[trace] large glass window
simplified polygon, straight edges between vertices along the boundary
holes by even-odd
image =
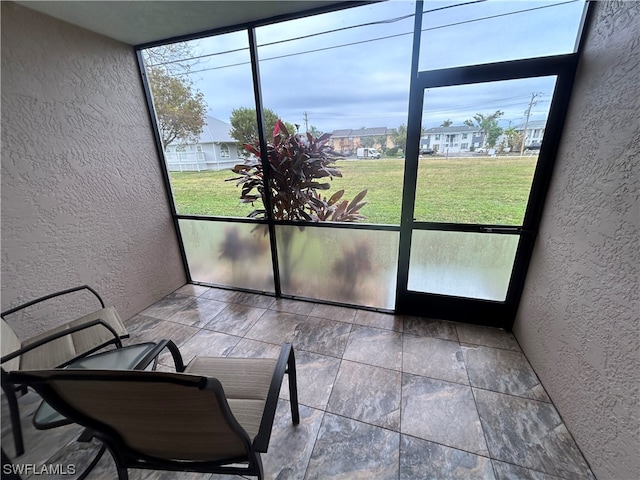
[[[246,160],[245,150],[238,148],[240,131],[257,136],[257,126],[248,37],[246,30],[155,48],[142,51],[165,155],[177,214],[190,215],[244,217],[254,210],[253,205],[240,202],[240,190],[230,178],[237,177],[230,169]],[[233,126],[234,110],[238,110],[242,121]],[[178,154],[171,150],[176,144],[186,153]],[[195,151],[195,144],[201,146],[201,151]]]
[[[507,304],[519,296],[514,287],[527,265],[541,203],[570,92],[575,56],[545,58],[575,52],[584,6],[583,0],[469,0],[418,3],[388,0],[275,23],[256,23],[242,29],[141,51],[178,224],[191,280],[198,282],[383,309],[404,310],[402,303],[427,316],[431,307],[443,315],[451,304]],[[262,119],[264,138],[259,139],[258,117]]]
[[[260,27],[256,31],[264,105],[302,134],[320,135],[331,134],[329,143],[340,156],[336,163],[342,175],[333,179],[327,198],[340,189],[345,191],[344,198],[350,199],[367,189],[366,204],[360,213],[366,217],[363,222],[381,224],[399,224],[410,77],[412,30],[414,5],[410,2],[382,2],[361,7]]]
[[[576,39],[581,23],[584,2],[573,0],[542,0],[530,1],[486,0],[482,1],[461,1],[424,2],[419,67],[421,71],[489,63],[519,59],[573,53],[576,46]]]
[[[546,125],[555,85],[555,77],[541,77],[427,89],[424,95],[422,119],[423,131],[428,135],[436,132],[449,138],[462,134],[471,139],[470,143],[457,144],[451,141],[441,145],[435,144],[429,154],[421,156],[419,160],[414,216],[416,221],[429,222],[513,225],[522,225],[542,139],[533,135],[534,128]]]

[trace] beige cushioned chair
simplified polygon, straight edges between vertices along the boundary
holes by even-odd
[[[105,307],[104,302],[97,292],[85,285],[47,295],[5,311],[1,315],[0,331],[2,376],[2,388],[5,393],[10,408],[11,420],[17,455],[24,453],[24,448],[17,401],[15,393],[16,385],[8,379],[7,372],[22,370],[45,369],[62,367],[81,357],[86,356],[112,344],[117,348],[121,347],[121,339],[128,337],[126,329],[114,307]],[[47,300],[85,290],[95,296],[101,308],[89,314],[59,326],[47,332],[24,341],[20,340],[9,324],[5,321],[5,317]]]
[[[31,386],[54,408],[71,420],[90,429],[112,452],[120,480],[128,480],[128,468],[248,475],[264,478],[260,454],[267,451],[283,376],[288,373],[292,419],[296,425],[299,421],[294,353],[291,344],[283,344],[278,359],[221,358],[197,357],[181,372],[94,370],[67,369],[14,372],[10,375],[12,380]]]

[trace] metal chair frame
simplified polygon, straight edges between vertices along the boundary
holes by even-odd
[[[82,357],[88,356],[112,344],[117,348],[122,348],[121,339],[128,338],[129,334],[119,336],[112,326],[105,321],[98,319],[84,324],[75,326],[63,331],[44,337],[37,341],[14,351],[0,358],[0,365],[50,342],[66,336],[83,330],[100,326],[107,329],[113,337],[99,345],[70,359],[62,364],[50,366],[58,368],[63,367]],[[16,391],[26,392],[26,387],[11,380],[9,374],[2,367],[1,372],[1,387],[6,396],[10,412],[10,416],[16,452],[16,457],[24,454],[24,443],[17,400]],[[87,285],[82,285],[43,296],[7,310],[0,314],[3,319],[8,316],[19,311],[47,300],[79,291],[86,290],[92,293],[100,302],[101,308],[105,308],[105,303],[99,294],[92,288]]]
[[[273,426],[280,388],[285,374],[288,374],[292,420],[294,424],[300,424],[294,351],[290,344],[284,344],[274,368],[258,432],[253,442],[234,416],[227,402],[222,384],[215,378],[189,374],[181,378],[175,375],[166,377],[162,372],[138,371],[127,377],[127,372],[74,370],[52,371],[54,379],[49,377],[43,378],[42,372],[15,371],[9,374],[13,382],[25,384],[35,389],[54,408],[74,422],[87,427],[95,437],[101,440],[111,452],[115,462],[119,480],[128,480],[128,468],[155,470],[181,471],[258,476],[259,480],[265,478],[260,453],[267,452]],[[102,381],[165,382],[184,386],[188,388],[207,389],[213,392],[220,406],[224,419],[236,435],[243,440],[245,456],[208,461],[188,461],[154,457],[129,447],[114,428],[94,418],[63,399],[50,383],[56,380],[80,382],[84,380]],[[184,371],[181,358],[177,360],[172,350],[178,373]],[[247,462],[247,467],[230,466],[234,464]]]

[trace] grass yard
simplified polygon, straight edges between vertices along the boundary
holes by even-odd
[[[476,158],[420,159],[414,219],[420,221],[498,224],[518,225],[522,222],[537,157],[524,157]],[[367,217],[367,223],[390,224],[399,224],[400,220],[404,159],[381,159],[377,160],[341,160],[337,163],[344,176],[333,180],[331,190],[325,193],[327,197],[339,189],[344,189],[346,198],[350,199],[363,189],[369,190],[366,199],[368,203],[360,212]],[[246,216],[254,209],[249,205],[240,205],[239,200],[240,190],[234,181],[224,181],[235,176],[231,171],[209,172],[171,172],[170,176],[178,213],[183,214],[229,216]]]

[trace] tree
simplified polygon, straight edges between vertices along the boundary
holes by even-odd
[[[450,127],[453,123],[450,119],[446,119],[448,120],[443,121],[441,125],[439,126],[444,127]]]
[[[506,139],[506,145],[512,152],[516,151],[520,151],[522,145],[523,137],[522,133],[518,131],[513,127],[508,127],[510,128],[505,129],[503,133],[505,134]]]
[[[162,143],[164,147],[173,142],[195,140],[202,131],[205,123],[206,107],[203,94],[194,87],[191,81],[184,77],[170,75],[165,69],[151,67],[147,69],[149,84],[152,93],[154,106]]]
[[[474,116],[475,125],[472,120],[466,120],[464,125],[473,126],[477,126],[481,131],[484,143],[487,147],[491,148],[495,147],[496,142],[503,130],[497,123],[497,119],[503,115],[502,111],[497,110],[497,111],[490,115],[486,115],[479,113]]]
[[[323,135],[324,133],[323,131],[319,130],[316,126],[312,125],[309,128],[308,133],[317,138]]]
[[[404,151],[406,147],[407,133],[407,129],[406,125],[402,124],[397,129],[393,129],[391,134],[392,140],[395,146],[403,150]]]
[[[148,69],[162,70],[165,74],[173,76],[185,75],[190,72],[192,67],[197,65],[201,62],[194,53],[194,42],[177,42],[141,50],[145,66]]]
[[[232,109],[230,121],[232,127],[229,134],[242,146],[246,144],[250,144],[259,139],[257,118],[257,114],[255,109],[244,107]],[[275,127],[279,119],[278,115],[270,109],[264,107],[263,112],[265,127],[265,132],[273,132]],[[297,130],[296,126],[287,122],[283,122],[289,131],[293,131]]]

